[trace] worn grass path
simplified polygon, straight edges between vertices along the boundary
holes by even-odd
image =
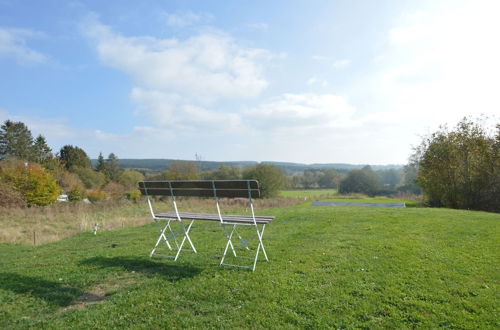
[[[213,223],[198,223],[193,228],[192,236],[200,253],[182,255],[176,263],[163,259],[149,259],[147,255],[156,237],[155,227],[149,225],[100,233],[96,236],[83,234],[58,242],[35,247],[0,244],[0,328],[116,328],[211,327],[294,328],[298,327],[367,328],[498,328],[500,214],[425,208],[388,209],[356,207],[314,207],[304,204],[287,208],[267,210],[266,215],[274,214],[278,218],[266,229],[265,242],[271,262],[259,262],[256,272],[218,267],[218,258],[224,243],[220,227]]]

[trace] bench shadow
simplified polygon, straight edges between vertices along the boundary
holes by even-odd
[[[0,289],[13,292],[13,293],[31,296],[44,300],[50,304],[62,307],[69,306],[80,297],[93,298],[86,297],[89,293],[56,281],[51,281],[37,277],[27,276],[14,273],[0,273]],[[195,276],[202,271],[196,267],[163,264],[144,259],[128,257],[92,257],[81,262],[82,265],[92,265],[104,268],[112,268],[121,269],[125,271],[140,273],[152,276],[159,276],[167,281],[174,282],[186,278],[190,278]]]
[[[64,285],[62,283],[50,281],[44,279],[12,273],[0,273],[0,288],[6,290],[19,294],[27,294],[44,300],[51,304],[57,305],[62,307],[67,306],[75,299],[83,294],[82,290]]]
[[[155,262],[151,260],[142,258],[132,257],[93,257],[82,261],[79,265],[91,265],[103,268],[115,268],[130,272],[140,273],[152,276],[159,276],[168,281],[173,282],[186,278],[191,278],[197,275],[201,272],[201,269],[189,266],[173,265]]]

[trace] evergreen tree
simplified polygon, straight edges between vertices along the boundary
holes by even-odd
[[[96,169],[95,167],[96,171],[103,173],[104,175],[106,171],[106,166],[104,158],[102,154],[102,152],[100,152],[100,153],[97,160]]]
[[[0,128],[0,159],[12,156],[27,160],[31,160],[33,155],[33,138],[31,133],[24,123],[20,122],[14,122],[10,120],[6,120]]]
[[[119,165],[117,156],[113,153],[110,153],[105,161],[106,175],[109,180],[117,182],[119,178],[121,171]]]
[[[33,145],[33,160],[38,163],[42,164],[46,164],[45,163],[53,158],[52,151],[48,145],[47,144],[46,140],[42,135],[38,135]]]

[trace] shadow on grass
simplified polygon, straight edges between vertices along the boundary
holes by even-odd
[[[174,282],[186,278],[190,278],[197,275],[202,271],[198,268],[189,266],[171,265],[152,261],[148,259],[133,257],[112,257],[108,258],[104,257],[93,257],[85,260],[80,263],[82,265],[92,265],[104,268],[112,268],[123,269],[124,271],[140,273],[147,275],[162,276],[166,281]]]
[[[48,302],[62,307],[68,305],[76,298],[83,294],[82,290],[66,286],[61,283],[45,280],[40,278],[21,275],[13,273],[0,273],[0,288],[11,291],[18,294],[24,294],[33,296],[44,300]]]

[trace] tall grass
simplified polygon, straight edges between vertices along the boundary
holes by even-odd
[[[37,245],[60,240],[79,233],[92,231],[97,223],[98,231],[118,229],[124,227],[139,226],[151,222],[151,218],[146,200],[135,203],[124,200],[116,201],[110,200],[94,204],[78,203],[60,203],[44,207],[16,208],[0,208],[0,242],[7,243]],[[186,198],[178,198],[179,211],[210,212],[216,212],[215,204],[212,199]],[[301,198],[281,198],[255,200],[255,207],[258,211],[281,206],[290,206],[302,202]],[[248,201],[244,199],[221,199],[220,203],[223,213],[248,214]],[[155,209],[162,211],[172,211],[172,203],[168,200],[154,200]]]

